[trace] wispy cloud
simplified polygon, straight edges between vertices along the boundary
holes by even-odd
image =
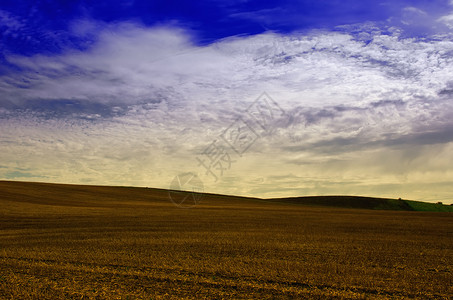
[[[134,23],[105,24],[88,20],[81,20],[73,24],[73,31],[81,37],[89,33],[95,43],[86,50],[69,49],[58,55],[6,56],[7,61],[20,70],[0,76],[0,117],[2,153],[5,169],[0,169],[0,176],[6,178],[20,168],[26,168],[38,176],[45,176],[54,181],[144,185],[166,187],[178,172],[198,170],[195,156],[214,139],[264,91],[268,92],[287,113],[289,119],[277,124],[274,134],[260,139],[222,181],[207,184],[207,190],[215,192],[270,195],[264,186],[273,185],[287,196],[302,192],[319,193],[352,193],[366,191],[366,187],[384,196],[402,192],[413,198],[429,197],[427,193],[416,194],[408,187],[425,179],[425,184],[442,185],[453,164],[447,153],[452,148],[451,93],[453,70],[453,42],[448,35],[427,39],[403,38],[397,29],[369,24],[362,27],[358,36],[350,25],[336,32],[316,31],[304,34],[281,35],[271,32],[249,37],[232,37],[204,46],[196,46],[190,33],[179,28],[164,26],[150,28]],[[276,177],[292,174],[298,183],[280,184]],[[418,10],[407,10],[422,15]],[[428,157],[429,163],[421,162]]]
[[[3,32],[8,35],[9,34],[13,34],[18,31],[25,27],[24,23],[19,19],[15,17],[8,12],[6,11],[0,10],[0,23],[2,26],[7,28],[7,30]]]
[[[453,28],[453,14],[449,15],[446,15],[439,18],[438,21],[443,23],[451,29]]]

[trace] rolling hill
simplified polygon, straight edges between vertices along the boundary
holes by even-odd
[[[140,204],[147,205],[166,205],[170,204],[169,190],[152,188],[101,186],[43,183],[32,182],[0,181],[0,196],[2,200],[16,201],[39,204],[92,207],[110,207],[114,205],[121,207]],[[204,193],[203,194],[190,192],[177,191],[178,194],[190,196],[196,194],[198,198],[202,199],[201,204],[206,204],[206,199],[208,204],[243,201],[245,204],[251,201],[267,203],[333,207],[338,208],[350,208],[379,210],[453,212],[453,205],[445,205],[418,201],[356,196],[315,196],[280,198],[272,198],[268,199],[225,195]]]

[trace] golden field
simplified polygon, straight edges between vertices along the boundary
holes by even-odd
[[[0,181],[0,299],[331,299],[450,299],[453,294],[453,213],[379,210],[303,205],[248,198],[205,195],[200,204],[190,209],[177,208],[169,199],[167,191],[155,189],[44,184]]]

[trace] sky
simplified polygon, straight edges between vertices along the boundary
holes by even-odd
[[[324,1],[303,0],[251,1],[244,0],[158,1],[131,0],[99,1],[3,0],[0,6],[0,180],[10,180],[172,188],[176,178],[187,178],[187,174],[196,174],[206,192],[262,197],[277,197],[315,195],[356,195],[398,198],[435,202],[453,203],[453,22],[453,1],[366,0]]]

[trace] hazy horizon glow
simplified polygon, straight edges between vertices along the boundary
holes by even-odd
[[[3,33],[0,75],[0,142],[2,149],[0,164],[0,179],[70,183],[142,186],[168,188],[176,175],[185,172],[198,173],[207,192],[265,197],[341,194],[386,197],[453,203],[453,34],[453,5],[448,1],[440,1],[427,5],[420,1],[398,1],[374,13],[353,5],[331,8],[332,20],[320,12],[322,8],[310,8],[318,13],[302,22],[306,1],[300,1],[300,11],[283,0],[274,7],[257,7],[253,1],[243,1],[227,8],[216,0],[204,9],[222,15],[231,32],[220,30],[219,20],[204,19],[194,13],[194,20],[165,8],[152,21],[134,15],[132,8],[125,9],[125,16],[114,17],[117,11],[101,14],[96,9],[66,8],[72,12],[64,27],[56,29],[46,23],[32,32],[30,21],[10,7],[0,8],[0,27]],[[223,160],[223,174],[216,168],[216,179],[199,162],[214,141],[222,144],[222,136],[242,119],[255,134],[253,144],[239,154],[226,146],[230,161]],[[282,109],[264,131],[246,110],[263,92]],[[33,13],[44,17],[45,13],[37,9]],[[285,19],[285,11],[296,11]]]

